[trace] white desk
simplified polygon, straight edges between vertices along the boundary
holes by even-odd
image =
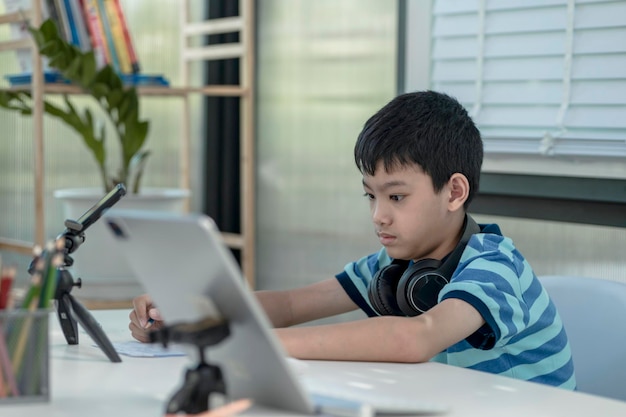
[[[296,372],[309,378],[332,381],[334,385],[339,381],[372,385],[373,396],[388,390],[396,395],[420,396],[428,400],[449,405],[450,409],[444,416],[488,417],[517,416],[541,417],[546,416],[619,416],[626,417],[626,402],[617,401],[450,366],[433,363],[409,365],[399,364],[306,361],[297,364]],[[46,403],[0,405],[1,417],[28,416],[67,417],[130,416],[162,416],[165,402],[180,385],[184,370],[193,363],[186,357],[152,358],[135,358],[122,356],[122,363],[111,363],[82,330],[79,345],[67,346],[55,315],[50,317],[51,333],[51,400]],[[128,310],[94,311],[93,313],[112,342],[131,340],[127,329]],[[254,408],[245,413],[257,416],[286,416],[291,414]]]

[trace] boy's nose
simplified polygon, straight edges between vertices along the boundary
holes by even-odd
[[[372,206],[371,217],[372,215],[372,220],[375,224],[379,225],[388,224],[389,222],[389,216],[383,205],[379,204],[375,204]]]

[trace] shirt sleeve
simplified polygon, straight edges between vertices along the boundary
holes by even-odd
[[[529,307],[524,298],[529,295],[525,291],[532,281],[535,274],[514,247],[510,239],[492,234],[478,234],[471,239],[449,284],[445,286],[439,295],[439,301],[450,298],[462,299],[470,304],[482,315],[488,327],[485,326],[466,340],[476,348],[486,349],[505,344],[527,325],[529,314]]]
[[[386,251],[383,247],[379,252],[363,257],[357,261],[348,263],[345,267],[343,271],[336,275],[338,281],[355,304],[370,317],[378,315],[371,306],[368,294],[368,286],[372,279],[379,270],[385,266],[390,264],[391,260]]]

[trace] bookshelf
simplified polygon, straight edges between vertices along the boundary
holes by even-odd
[[[255,281],[255,243],[254,147],[254,0],[239,0],[239,16],[211,19],[200,22],[190,20],[188,0],[181,0],[180,5],[180,33],[182,81],[181,86],[159,87],[141,86],[136,89],[140,96],[180,97],[183,106],[180,145],[181,163],[180,186],[190,190],[191,143],[190,132],[190,98],[194,95],[222,97],[238,97],[240,104],[240,117],[239,138],[240,142],[241,202],[241,233],[223,233],[224,242],[233,249],[239,250],[241,254],[241,267],[249,285],[254,289]],[[81,94],[80,89],[75,86],[59,84],[44,84],[42,62],[30,39],[0,42],[0,52],[27,47],[32,49],[33,72],[31,84],[11,88],[31,91],[34,107],[32,116],[33,132],[34,192],[34,234],[32,242],[18,241],[0,237],[0,249],[31,256],[33,244],[43,245],[45,241],[44,155],[45,151],[43,97],[47,94]],[[193,62],[238,58],[240,62],[240,85],[214,85],[189,86],[189,75]],[[0,15],[0,25],[20,22],[27,16],[35,27],[42,23],[41,3],[33,0],[31,10]],[[239,32],[239,42],[220,45],[191,46],[192,37]]]

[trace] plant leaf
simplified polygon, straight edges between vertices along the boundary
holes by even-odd
[[[44,41],[39,47],[39,52],[43,55],[48,57],[54,55],[58,53],[60,48],[59,47],[58,42],[55,40],[52,40],[48,41]]]
[[[89,87],[93,82],[96,72],[96,65],[95,56],[93,50],[92,50],[83,55],[81,73],[80,78],[80,82],[83,87]]]
[[[39,31],[43,36],[45,39],[49,39],[58,38],[59,36],[59,32],[57,27],[55,23],[50,19],[46,19],[41,25],[39,29]]]
[[[91,88],[92,94],[98,99],[105,97],[109,94],[110,90],[109,86],[106,84],[102,82],[95,82],[94,80],[94,83]]]
[[[114,179],[114,183],[127,183],[129,170],[135,172],[136,181],[134,189],[137,189],[149,152],[143,149],[149,129],[149,123],[139,119],[139,101],[135,87],[126,88],[121,78],[109,64],[97,70],[95,57],[92,51],[84,53],[63,38],[55,23],[48,18],[39,28],[28,27],[40,54],[48,58],[49,66],[59,71],[72,82],[78,85],[93,97],[113,123],[121,148],[122,163],[119,172],[120,178]],[[65,108],[44,100],[44,110],[46,114],[59,119],[71,127],[79,134],[88,150],[92,153],[98,165],[106,189],[112,182],[107,173],[105,141],[106,137],[105,123],[98,123],[91,112],[87,107],[82,113],[73,105],[68,96],[64,96]],[[32,113],[32,100],[27,92],[0,92],[0,106],[27,114]]]
[[[152,153],[148,150],[144,150],[136,153],[132,158],[129,165],[129,177],[134,177],[133,186],[133,193],[139,193],[140,186],[148,156]]]
[[[110,90],[110,91],[106,98],[108,102],[111,109],[116,108],[117,108],[122,100],[123,96],[123,91],[119,90]]]
[[[79,78],[81,69],[83,68],[83,60],[81,56],[76,56],[68,66],[63,72],[63,75],[67,78],[71,80]]]

